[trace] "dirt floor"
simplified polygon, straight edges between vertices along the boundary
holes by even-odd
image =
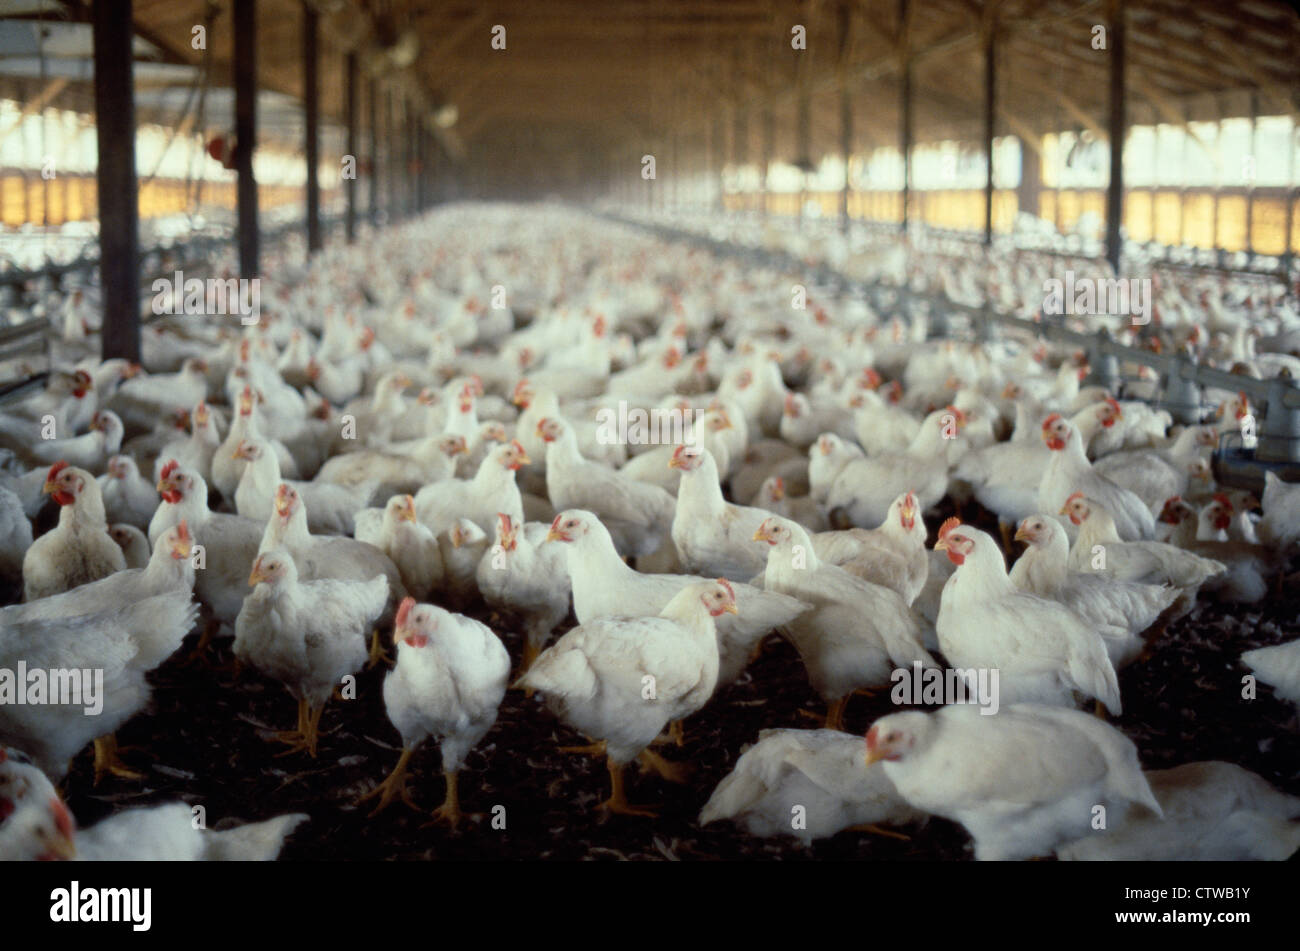
[[[210,666],[181,662],[190,645],[154,675],[154,709],[133,719],[118,735],[126,762],[147,774],[142,782],[110,778],[94,788],[89,749],[79,756],[64,786],[69,804],[82,825],[92,823],[115,809],[178,799],[205,806],[210,826],[298,811],[311,815],[282,853],[286,860],[411,859],[550,859],[583,860],[793,859],[970,860],[970,842],[960,826],[940,819],[904,829],[907,841],[848,831],[806,849],[793,840],[752,839],[726,822],[700,829],[695,818],[714,787],[763,728],[819,726],[800,712],[824,713],[793,648],[775,635],[745,675],[686,723],[684,747],[662,746],[659,752],[694,769],[689,782],[679,786],[629,768],[629,799],[662,807],[659,818],[603,817],[594,806],[609,793],[604,759],[558,752],[557,747],[585,741],[558,724],[537,700],[509,691],[495,727],[471,755],[460,784],[463,809],[479,814],[454,835],[443,827],[424,827],[444,792],[437,749],[430,743],[412,758],[411,790],[424,815],[396,802],[374,819],[357,799],[385,777],[398,758],[399,738],[385,715],[381,691],[385,667],[360,675],[357,700],[332,700],[324,713],[319,757],[282,756],[269,734],[294,725],[296,705],[281,686],[246,669],[236,677],[219,667],[232,661],[228,641],[217,643]],[[1148,661],[1120,673],[1125,713],[1115,724],[1136,742],[1145,768],[1162,768],[1194,760],[1223,759],[1238,763],[1291,793],[1300,794],[1300,733],[1295,710],[1261,686],[1256,701],[1241,700],[1241,652],[1300,635],[1300,596],[1293,587],[1279,600],[1244,611],[1205,600],[1165,632]],[[875,718],[896,710],[884,690],[850,702],[845,725],[861,735]],[[522,642],[508,621],[497,627],[515,659]],[[504,805],[506,829],[494,829],[483,813]]]

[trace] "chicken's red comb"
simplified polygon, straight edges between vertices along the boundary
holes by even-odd
[[[1067,505],[1072,502],[1076,499],[1083,499],[1085,494],[1081,491],[1076,491],[1067,498],[1066,503]]]
[[[520,442],[516,439],[511,441],[511,447],[518,453],[522,454],[526,454],[524,448]]]
[[[173,473],[179,468],[179,462],[175,458],[166,463],[161,471],[161,479],[169,479]]]
[[[736,600],[733,585],[725,578],[718,578],[717,583],[725,589],[733,602]]]
[[[1053,413],[1047,417],[1047,418],[1042,425],[1043,430],[1047,430],[1056,422],[1063,418],[1060,413]]]
[[[687,447],[686,444],[679,444],[674,450],[672,457],[674,459],[679,459]]]
[[[951,516],[940,526],[938,538],[942,539],[961,526],[961,520],[955,516]]]
[[[499,512],[497,514],[501,524],[501,532],[503,535],[509,533],[512,528],[512,519],[507,513]]]
[[[905,496],[904,501],[905,505],[915,508],[916,504],[916,499],[913,491],[908,491]]]
[[[1121,408],[1119,402],[1113,397],[1105,397],[1105,402],[1113,408],[1117,413],[1121,412]]]
[[[551,524],[551,530],[558,530],[560,522],[563,517],[563,513],[561,513],[556,515]]]
[[[784,489],[784,482],[783,478],[779,476],[775,476],[773,480],[773,485],[776,490],[780,491]]]
[[[412,610],[416,604],[415,598],[408,596],[400,603],[395,619],[396,628],[404,626]]]
[[[63,470],[69,467],[70,463],[65,460],[60,460],[53,465],[48,472],[46,482],[53,482]]]
[[[1214,501],[1219,503],[1230,510],[1232,510],[1233,506],[1229,498],[1225,493],[1220,492],[1214,494],[1212,497]]]

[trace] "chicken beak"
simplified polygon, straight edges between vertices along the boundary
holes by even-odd
[[[551,528],[548,532],[546,539],[546,542],[559,541],[568,541],[567,537],[561,532],[554,528]]]
[[[1063,505],[1058,514],[1063,515],[1069,514],[1069,502]]]
[[[1019,527],[1014,535],[1014,540],[1019,541],[1029,541],[1031,536],[1027,530],[1023,527]]]
[[[940,538],[936,542],[933,548],[934,551],[948,551],[948,545],[946,539]]]
[[[249,586],[253,587],[267,580],[266,574],[260,562],[255,564],[249,578]]]
[[[43,484],[42,491],[43,495],[53,494],[59,491],[59,487],[57,482],[47,481]]]
[[[739,615],[738,607],[734,602],[730,602],[723,609],[726,614]]]
[[[157,483],[155,488],[160,495],[172,489],[172,485],[170,479],[162,478]]]
[[[676,469],[681,468],[680,458],[676,456],[672,456],[669,461],[668,466],[671,469]]]
[[[869,748],[865,758],[865,762],[868,766],[885,759],[886,757],[883,750]]]
[[[60,833],[45,843],[49,854],[59,860],[69,861],[76,857],[76,847],[72,837],[64,834]]]
[[[521,452],[517,459],[517,463],[521,466],[531,464],[532,461],[526,452]]]
[[[760,528],[756,530],[752,537],[751,541],[770,541],[769,537],[765,529],[760,526]]]

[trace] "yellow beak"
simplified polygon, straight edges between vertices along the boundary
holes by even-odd
[[[866,764],[870,765],[885,759],[884,753],[880,750],[871,750],[869,749],[866,755],[865,760]]]
[[[1058,514],[1064,515],[1068,514],[1069,506],[1068,502],[1064,505],[1063,505]]]
[[[249,586],[254,587],[258,584],[267,580],[267,576],[260,564],[255,564],[249,578]]]
[[[933,549],[935,551],[944,551],[948,550],[948,547],[946,539],[942,539],[937,540]]]
[[[761,526],[753,535],[751,540],[756,541],[769,541],[769,536]]]
[[[43,485],[42,494],[51,494],[60,490],[57,482],[47,481]]]
[[[1019,541],[1028,541],[1030,538],[1029,534],[1024,527],[1019,527],[1014,535],[1014,540]]]
[[[733,602],[724,607],[724,612],[730,614],[735,615],[739,615],[738,606]]]

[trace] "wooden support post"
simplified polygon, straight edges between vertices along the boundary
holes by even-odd
[[[908,0],[899,0],[898,13],[902,64],[901,79],[900,114],[901,119],[900,142],[903,164],[903,182],[901,198],[902,202],[900,230],[906,232],[909,220],[909,205],[911,185],[910,162],[913,129],[912,118],[912,72],[913,66],[908,43]]]
[[[320,223],[319,156],[319,89],[318,85],[319,59],[318,52],[319,16],[311,6],[304,2],[302,10],[302,40],[305,128],[304,150],[306,165],[305,200],[308,253],[319,251],[323,247]]]
[[[233,66],[235,93],[236,146],[234,155],[237,175],[237,194],[240,276],[245,279],[256,278],[260,273],[259,253],[258,192],[253,170],[253,157],[256,146],[256,108],[257,86],[256,57],[256,0],[234,0],[232,17],[233,41]]]
[[[137,183],[135,165],[135,125],[132,50],[132,0],[96,0],[91,9],[93,37],[94,83],[98,161],[97,175],[99,212],[100,268],[103,308],[101,355],[103,359],[120,358],[140,362],[140,300]]]
[[[376,226],[379,220],[380,208],[379,198],[380,192],[380,161],[378,145],[378,129],[380,118],[380,100],[377,81],[373,76],[367,80],[368,92],[368,127],[369,185],[368,189],[369,219],[372,227]]]
[[[343,180],[346,199],[345,234],[347,244],[355,243],[356,233],[357,201],[357,177],[360,173],[360,163],[357,151],[358,143],[358,68],[356,52],[349,52],[345,58],[346,110],[346,152],[351,165],[352,177]]]
[[[1110,0],[1109,18],[1110,74],[1109,106],[1110,176],[1107,192],[1106,257],[1115,273],[1119,275],[1122,254],[1121,233],[1124,194],[1123,163],[1126,123],[1125,57],[1125,15],[1124,0]]]
[[[985,191],[984,245],[991,245],[993,229],[994,180],[994,161],[993,146],[995,130],[996,108],[996,28],[990,23],[985,39],[984,47],[985,61],[985,78],[984,149],[987,161]]]

